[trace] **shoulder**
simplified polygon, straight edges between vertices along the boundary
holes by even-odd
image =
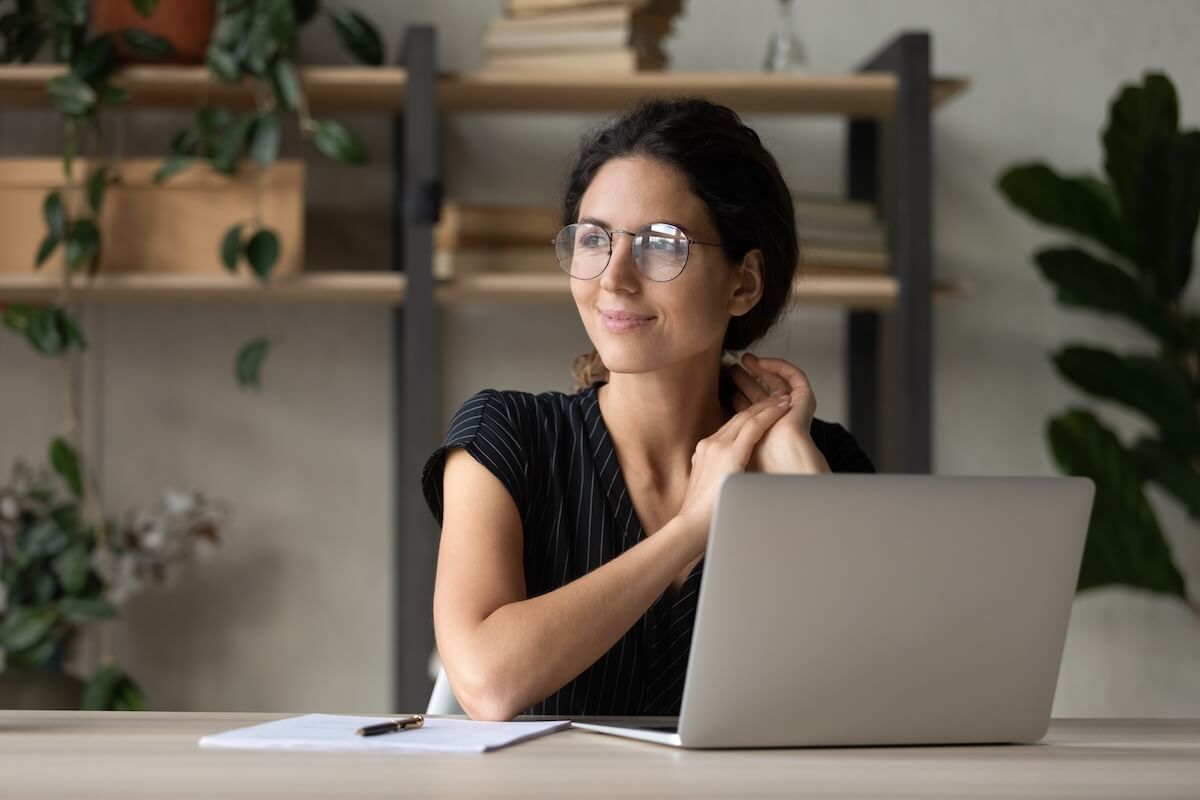
[[[872,473],[876,471],[871,459],[862,449],[853,435],[840,424],[814,418],[811,427],[811,435],[814,443],[825,458],[833,472],[861,472]]]
[[[455,414],[452,428],[458,423],[464,425],[488,424],[493,426],[497,425],[520,431],[535,431],[541,428],[546,421],[572,417],[581,409],[585,400],[583,394],[567,394],[556,391],[533,393],[519,390],[487,388],[479,391],[463,402]]]

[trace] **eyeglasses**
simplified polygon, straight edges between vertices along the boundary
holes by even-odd
[[[648,224],[635,232],[618,229],[609,231],[594,223],[578,223],[565,226],[552,241],[560,267],[572,277],[579,279],[594,279],[604,272],[611,259],[614,235],[619,233],[633,236],[632,254],[635,265],[641,274],[651,280],[662,282],[673,280],[681,273],[687,262],[691,244],[722,246],[718,243],[698,241],[690,238],[676,225],[661,222]]]

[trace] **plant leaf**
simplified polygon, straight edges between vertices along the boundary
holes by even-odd
[[[1169,156],[1167,196],[1167,217],[1164,221],[1164,246],[1162,272],[1164,288],[1171,293],[1181,292],[1188,284],[1193,266],[1194,241],[1200,216],[1200,131],[1190,131],[1177,137],[1173,142]]]
[[[57,191],[52,191],[46,197],[43,203],[43,216],[50,234],[60,239],[66,235],[68,220],[65,207],[62,201],[61,193]]]
[[[214,43],[209,45],[206,52],[206,64],[211,72],[222,82],[232,84],[240,82],[242,75],[241,66],[234,55]]]
[[[85,589],[90,571],[90,560],[87,546],[82,543],[76,543],[63,551],[55,557],[52,563],[52,567],[66,594],[73,596],[79,595]]]
[[[50,79],[47,83],[47,91],[55,108],[67,116],[81,117],[89,115],[94,109],[97,99],[95,91],[81,78],[75,74],[71,73]]]
[[[159,3],[159,0],[130,0],[137,13],[144,18],[148,18],[152,16]]]
[[[1153,592],[1185,597],[1184,584],[1156,518],[1145,496],[1136,462],[1112,432],[1104,426],[1088,411],[1075,409],[1050,420],[1047,429],[1047,437],[1055,458],[1063,473],[1090,478],[1097,489],[1078,584],[1079,591],[1111,584],[1125,584]]]
[[[298,74],[293,63],[289,59],[281,58],[275,62],[272,75],[272,82],[275,93],[280,105],[289,110],[295,111],[299,108],[302,89]]]
[[[94,171],[88,179],[87,188],[87,194],[89,206],[95,214],[99,214],[102,207],[104,194],[109,184],[109,176],[107,167],[101,166]]]
[[[23,533],[20,539],[20,549],[26,558],[33,559],[56,554],[64,548],[68,541],[67,534],[55,518],[47,516],[36,520]]]
[[[100,246],[100,232],[95,223],[90,219],[80,219],[73,222],[69,227],[66,238],[66,264],[69,271],[74,272],[86,264],[92,263],[98,259]]]
[[[222,263],[229,272],[236,272],[241,249],[241,238],[243,225],[235,225],[228,230],[224,236],[220,248],[220,258]]]
[[[156,171],[153,177],[153,183],[160,184],[177,174],[185,170],[192,163],[192,158],[188,156],[177,153],[173,153],[164,160],[161,167]]]
[[[1121,222],[1115,196],[1109,186],[1089,176],[1061,176],[1048,166],[1040,162],[1010,168],[998,180],[998,187],[1011,203],[1037,221],[1075,233],[1100,243],[1117,254],[1129,257],[1131,253]]]
[[[260,337],[249,342],[240,349],[236,360],[235,373],[238,384],[243,389],[252,388],[256,389],[261,388],[260,374],[262,365],[270,348],[270,340]]]
[[[48,635],[57,621],[57,615],[52,609],[38,608],[10,608],[0,623],[0,647],[11,652],[21,651],[34,647]]]
[[[1130,232],[1132,254],[1141,272],[1153,281],[1157,294],[1167,298],[1173,297],[1179,289],[1174,277],[1178,270],[1169,261],[1169,255],[1178,248],[1179,243],[1170,241],[1171,153],[1178,128],[1178,102],[1174,86],[1164,74],[1146,74],[1142,85],[1125,86],[1110,106],[1109,120],[1103,135],[1105,150],[1105,166],[1119,198],[1126,229]]]
[[[104,82],[117,67],[116,53],[112,34],[101,34],[90,41],[81,49],[74,66],[74,72],[90,83]]]
[[[50,453],[51,464],[55,471],[61,476],[68,487],[76,497],[82,496],[82,485],[79,461],[75,449],[63,437],[56,437],[51,444]]]
[[[254,121],[254,115],[248,114],[239,117],[223,131],[217,135],[212,162],[214,169],[226,175],[234,175],[237,170],[237,162],[244,148]]]
[[[35,268],[40,269],[50,257],[59,244],[61,240],[50,232],[42,241],[37,252],[35,264]]]
[[[379,32],[369,20],[349,8],[339,8],[330,13],[336,32],[342,44],[356,59],[365,64],[375,66],[381,65],[384,59],[383,44]]]
[[[140,58],[151,60],[161,60],[169,57],[174,54],[174,49],[169,40],[139,28],[124,28],[120,33],[123,40],[133,54]]]
[[[271,166],[277,159],[280,147],[281,129],[278,115],[274,113],[260,114],[255,123],[251,139],[251,152],[254,159],[264,168]]]
[[[278,238],[274,231],[267,229],[261,229],[254,234],[247,243],[245,248],[247,260],[257,277],[264,282],[268,279],[278,259],[280,247]]]
[[[86,622],[91,620],[115,617],[116,610],[109,602],[101,597],[96,596],[92,597],[65,597],[56,604],[62,617],[71,622]]]
[[[336,121],[330,120],[322,120],[316,122],[314,142],[319,151],[330,158],[344,163],[359,164],[365,163],[367,159],[365,148],[353,133]]]
[[[1156,424],[1163,438],[1175,452],[1187,458],[1200,451],[1200,429],[1186,376],[1174,365],[1146,356],[1119,356],[1105,350],[1083,346],[1067,346],[1058,351],[1052,359],[1059,372],[1065,379],[1089,394],[1124,405],[1140,413]]]
[[[1180,501],[1194,519],[1200,519],[1200,475],[1186,462],[1159,441],[1148,438],[1141,438],[1135,445],[1133,451],[1143,475],[1158,484]]]
[[[124,675],[109,664],[99,668],[84,686],[81,702],[81,710],[111,710],[114,698]]]
[[[1064,305],[1093,310],[1120,316],[1140,327],[1172,349],[1180,347],[1179,335],[1170,325],[1166,309],[1160,300],[1147,291],[1137,279],[1118,267],[1078,248],[1054,248],[1041,251],[1034,258],[1043,276],[1056,288],[1056,299]]]

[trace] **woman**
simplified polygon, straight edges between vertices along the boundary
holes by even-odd
[[[803,372],[783,360],[745,355],[739,364],[722,365],[723,352],[743,350],[769,330],[785,310],[799,257],[792,200],[774,159],[732,110],[698,99],[646,102],[584,142],[564,197],[564,224],[554,244],[594,352],[576,361],[577,394],[482,391],[462,405],[422,474],[426,499],[442,527],[434,601],[437,647],[456,697],[473,719],[507,720],[522,712],[560,716],[678,714],[704,553],[717,487],[725,475],[746,470],[783,473],[873,472],[871,463],[843,427],[813,419],[816,400]]]

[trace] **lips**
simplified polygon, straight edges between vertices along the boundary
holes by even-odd
[[[611,333],[623,333],[639,329],[649,324],[655,318],[652,316],[619,310],[601,310],[600,314],[602,326]]]

